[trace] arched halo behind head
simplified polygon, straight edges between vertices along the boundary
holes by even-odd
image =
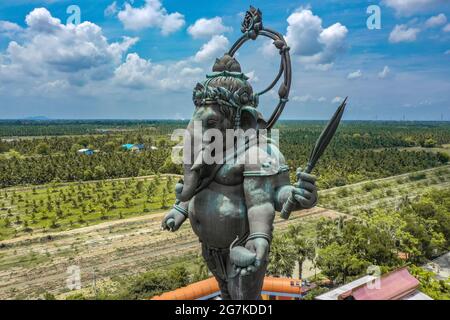
[[[264,27],[262,21],[262,12],[251,5],[245,16],[241,30],[244,34],[236,41],[228,52],[221,59],[217,59],[213,67],[213,74],[207,76],[207,80],[202,83],[198,83],[194,90],[193,99],[196,106],[209,103],[217,103],[237,108],[237,118],[239,118],[241,109],[248,106],[257,107],[260,96],[271,90],[283,76],[283,81],[278,91],[279,101],[272,114],[268,120],[261,119],[260,123],[264,123],[264,128],[270,130],[279,118],[288,100],[292,79],[291,62],[289,52],[289,48],[284,38],[280,33]],[[279,51],[281,57],[281,61],[279,71],[277,75],[270,85],[265,89],[258,93],[239,92],[231,92],[225,88],[220,87],[210,88],[209,85],[212,79],[219,77],[231,77],[247,83],[248,78],[242,73],[241,68],[234,56],[241,46],[249,40],[255,40],[260,35],[272,39],[274,45]],[[248,101],[244,104],[245,96],[248,96]],[[235,124],[239,127],[239,121]]]

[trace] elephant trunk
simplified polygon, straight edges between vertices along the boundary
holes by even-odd
[[[200,184],[201,180],[201,173],[203,165],[202,161],[202,157],[201,142],[198,146],[198,141],[202,142],[201,137],[201,130],[200,132],[200,136],[198,136],[199,132],[194,130],[194,126],[192,120],[191,122],[186,130],[184,140],[183,156],[184,166],[183,164],[184,172],[184,184],[181,192],[177,194],[177,199],[183,202],[189,201],[195,194],[195,191]],[[193,142],[197,139],[197,145]]]
[[[191,170],[191,166],[190,164],[186,165],[185,163],[184,168],[184,183],[183,187],[181,191],[182,192],[177,195],[178,200],[179,200],[183,202],[189,201],[194,195],[196,189],[200,183],[200,174],[199,170]]]

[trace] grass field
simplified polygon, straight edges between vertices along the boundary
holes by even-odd
[[[403,201],[412,199],[433,189],[450,188],[450,166],[441,166],[443,167],[434,168],[383,179],[367,181],[347,186],[328,189],[321,193],[319,201],[319,205],[352,215],[357,215],[361,212],[366,212],[378,207],[386,209],[394,209]]]
[[[88,226],[109,220],[122,219],[153,212],[167,208],[174,200],[174,186],[177,181],[177,177],[173,175],[110,180],[82,183],[55,184],[38,187],[4,189],[0,194],[0,240],[27,234],[50,231],[59,231]]]

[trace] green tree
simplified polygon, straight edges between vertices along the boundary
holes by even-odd
[[[296,258],[295,253],[293,249],[291,244],[286,235],[281,235],[275,234],[272,241],[271,246],[271,251],[269,257],[269,263],[267,271],[268,274],[279,277],[284,276],[291,277],[295,266]]]
[[[172,282],[172,286],[177,288],[182,287],[183,287],[189,284],[189,278],[190,276],[185,266],[181,265],[177,265],[168,272],[168,276],[171,282]]]
[[[111,153],[115,151],[117,149],[118,149],[115,143],[111,141],[106,143],[105,143],[102,148],[102,152],[103,151]]]
[[[203,280],[207,278],[209,274],[209,270],[207,266],[205,261],[201,255],[197,255],[195,262],[196,268],[196,269],[193,275],[193,282],[195,282]]]
[[[128,197],[125,197],[124,202],[125,207],[127,208],[131,208],[133,204],[133,203],[130,197],[126,196]]]
[[[106,172],[107,172],[104,166],[103,165],[99,165],[94,168],[94,178],[97,179],[102,179],[106,177]]]
[[[50,149],[48,144],[44,142],[40,142],[36,147],[35,152],[40,155],[48,155],[50,153]]]
[[[81,145],[86,148],[89,144],[89,139],[84,137],[80,139],[79,138],[78,144]]]
[[[140,181],[137,181],[136,186],[136,190],[138,194],[142,193],[144,189],[144,182],[142,180],[138,180]]]
[[[437,143],[433,138],[429,138],[424,141],[422,146],[426,148],[429,148],[434,147],[438,144]]]
[[[368,262],[360,259],[351,250],[350,246],[346,244],[344,246],[337,243],[333,243],[328,246],[318,251],[317,264],[324,274],[338,283],[346,283],[346,279],[350,276],[356,276],[363,273],[369,264]]]
[[[85,147],[81,145],[76,143],[77,144],[73,144],[70,149],[71,154],[72,153],[76,153],[79,150]]]
[[[297,260],[299,270],[298,273],[298,278],[302,280],[303,266],[304,262],[307,258],[312,256],[312,252],[314,251],[314,247],[312,242],[305,237],[303,228],[299,223],[294,225],[290,225],[288,231],[288,238],[293,248],[293,252]]]
[[[408,268],[412,275],[418,279],[420,283],[420,290],[432,298],[436,300],[450,300],[450,279],[442,280],[438,280],[435,273],[416,266],[412,265]]]
[[[338,229],[336,224],[331,220],[323,218],[321,218],[316,225],[316,245],[320,248],[326,247],[328,245],[334,242],[340,242],[342,237]]]
[[[167,188],[163,188],[161,198],[161,208],[163,209],[167,208],[168,204],[168,193]]]

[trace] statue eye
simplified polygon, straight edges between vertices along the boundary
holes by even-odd
[[[208,119],[206,123],[208,127],[213,127],[217,125],[218,121],[215,119]]]

